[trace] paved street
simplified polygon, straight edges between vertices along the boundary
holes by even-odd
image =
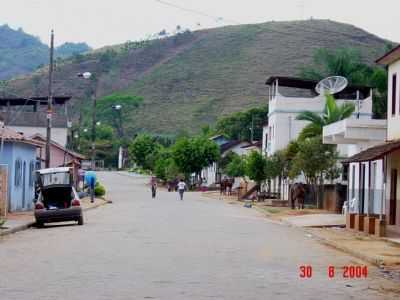
[[[203,198],[197,193],[186,193],[184,201],[178,201],[178,194],[160,191],[156,199],[151,199],[149,188],[144,185],[145,178],[111,173],[102,173],[99,178],[107,186],[108,196],[114,203],[87,212],[85,226],[53,226],[42,229],[34,228],[0,239],[0,300],[105,299],[169,299],[351,299],[398,299],[393,292],[400,283],[386,280],[377,268],[369,266],[368,279],[343,279],[339,266],[363,264],[356,259],[320,244],[300,230],[276,224],[263,217],[255,210],[213,199]],[[311,265],[313,269],[312,278],[306,279],[299,278],[299,265]],[[337,267],[337,273],[334,279],[328,279],[327,268],[330,264]]]

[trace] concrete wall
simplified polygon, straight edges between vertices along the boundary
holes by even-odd
[[[29,137],[35,134],[40,134],[45,137],[47,133],[46,132],[46,128],[44,127],[33,127],[19,126],[15,126],[9,125],[8,127],[18,132],[22,132],[25,136]],[[52,128],[51,133],[51,139],[63,146],[65,147],[67,143],[67,128]]]
[[[13,143],[5,142],[3,152],[0,158],[0,164],[8,164],[9,182],[8,186],[9,210],[12,211],[28,210],[32,209],[33,205],[32,201],[34,197],[34,180],[33,174],[30,173],[30,164],[32,161],[35,165],[36,159],[36,147],[28,144],[18,143]],[[21,162],[21,166],[22,170],[21,174],[21,183],[18,185],[15,184],[15,163],[18,158]]]
[[[348,175],[348,200],[356,199],[356,205],[350,212],[359,213],[359,202],[360,190],[364,189],[364,206],[362,210],[363,214],[376,214],[385,213],[384,189],[383,160],[377,160],[370,163],[366,162],[358,163],[350,163]],[[365,165],[365,178],[364,182],[360,184],[360,167]],[[369,168],[371,166],[371,174]],[[371,183],[369,182],[371,177]]]
[[[388,69],[388,106],[387,104],[388,110],[387,114],[388,122],[388,140],[396,139],[400,139],[400,59],[398,61],[390,65]],[[396,74],[397,78],[396,83],[396,106],[394,116],[392,113],[392,100],[393,74]]]

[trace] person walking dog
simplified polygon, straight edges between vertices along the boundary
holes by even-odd
[[[186,184],[181,178],[177,185],[177,189],[180,197],[180,200],[183,200],[183,195],[186,189]]]

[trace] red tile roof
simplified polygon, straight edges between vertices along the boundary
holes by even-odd
[[[30,144],[39,147],[43,144],[39,142],[29,138],[26,138],[23,134],[16,131],[7,127],[0,127],[0,139],[1,139],[8,142],[16,142]]]
[[[378,59],[377,58],[376,63],[384,65],[388,65],[394,62],[395,61],[400,59],[400,45],[399,45],[388,52]]]
[[[81,154],[66,148],[59,144],[53,140],[52,139],[51,144],[55,147],[56,147],[65,152],[78,159],[86,159],[86,157],[85,156]],[[41,142],[45,142],[46,140],[47,139],[40,134],[36,134],[30,137],[30,138],[36,141]]]
[[[393,140],[395,141],[390,141],[367,149],[353,156],[348,158],[343,161],[344,163],[357,162],[371,161],[383,158],[384,156],[390,153],[399,149],[400,149],[400,140]]]

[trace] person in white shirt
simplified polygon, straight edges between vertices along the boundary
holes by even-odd
[[[178,183],[177,185],[179,196],[180,194],[180,200],[183,200],[183,195],[186,188],[186,186],[185,182],[181,179]]]

